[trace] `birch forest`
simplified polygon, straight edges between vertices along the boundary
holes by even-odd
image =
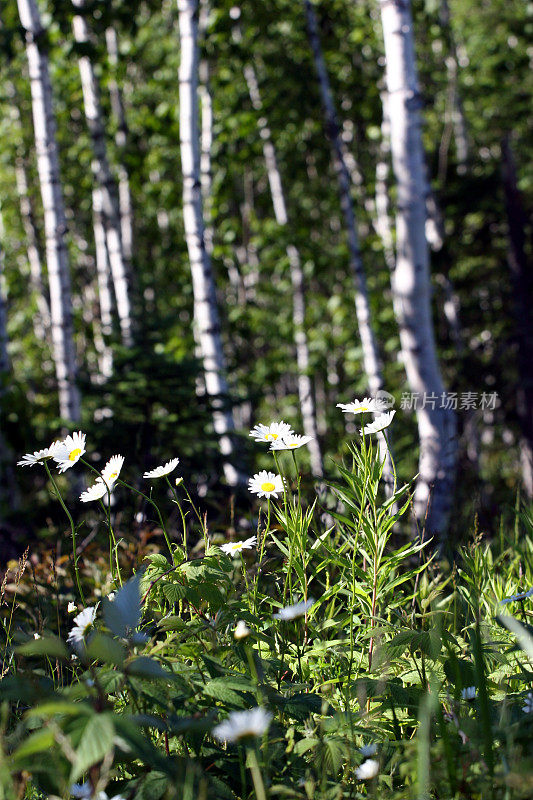
[[[529,798],[533,788],[533,181],[531,5],[515,0],[188,0],[0,0],[0,741],[0,800],[59,798],[229,800],[380,798],[395,800]]]

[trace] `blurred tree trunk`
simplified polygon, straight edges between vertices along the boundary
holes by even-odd
[[[426,182],[424,156],[421,134],[420,99],[415,59],[413,27],[409,0],[382,0],[381,9],[386,61],[386,74],[393,168],[398,188],[396,223],[397,262],[392,281],[395,314],[399,325],[402,354],[411,391],[433,399],[435,408],[425,402],[417,411],[420,445],[419,476],[415,497],[415,508],[418,518],[425,519],[427,532],[442,537],[446,534],[453,498],[456,463],[456,422],[454,412],[440,406],[444,388],[438,362],[431,313],[431,293],[429,267],[429,253],[425,234],[426,212]]]
[[[88,55],[81,55],[78,60],[83,95],[85,114],[93,148],[92,168],[95,186],[92,199],[99,193],[101,197],[97,199],[97,206],[102,211],[95,211],[95,218],[101,218],[104,226],[107,255],[111,272],[123,344],[129,345],[132,341],[132,322],[128,266],[124,254],[121,235],[120,215],[115,194],[116,188],[109,164],[105,139],[105,129],[100,99],[99,87],[91,60]],[[73,19],[74,38],[77,43],[85,45],[90,41],[86,22],[83,16],[76,14]],[[74,7],[79,10],[85,8],[85,0],[72,0]]]
[[[183,180],[183,211],[185,234],[191,268],[194,300],[194,317],[202,355],[206,391],[212,403],[214,429],[219,438],[219,446],[224,459],[224,474],[229,485],[234,486],[239,482],[239,474],[231,462],[234,455],[232,436],[235,426],[229,402],[215,283],[210,256],[205,247],[203,210],[200,174],[200,152],[198,113],[198,0],[177,0],[181,54],[179,77],[180,144]]]
[[[7,303],[6,299],[7,295],[5,284],[4,270],[5,266],[4,243],[4,233],[3,216],[0,210],[0,400],[3,393],[6,376],[10,369],[10,361],[8,353],[7,313]]]
[[[299,251],[294,244],[288,244],[286,250],[289,263],[292,288],[292,301],[293,309],[292,318],[298,370],[298,392],[304,432],[311,440],[308,445],[313,476],[320,478],[324,475],[323,462],[317,428],[314,389],[309,372],[310,364],[309,349],[305,323],[306,306],[303,270]],[[257,123],[261,140],[276,222],[281,227],[287,226],[288,216],[281,175],[278,166],[276,153],[270,130],[263,112],[263,107],[255,71],[253,65],[249,64],[243,69],[252,105],[258,114]]]
[[[76,385],[77,369],[73,336],[72,306],[68,254],[65,240],[66,222],[60,182],[60,175],[52,92],[47,54],[41,43],[45,35],[36,0],[17,0],[21,23],[26,33],[26,52],[28,58],[37,163],[43,204],[50,303],[53,352],[58,385],[60,413],[63,418],[76,422],[80,416],[80,396]]]
[[[529,263],[526,251],[526,231],[527,221],[521,195],[517,184],[516,169],[509,135],[502,141],[503,171],[503,178],[509,235],[509,254],[508,258],[511,275],[514,298],[515,329],[518,348],[518,369],[517,412],[522,430],[522,439],[520,445],[523,482],[528,498],[533,499],[533,315],[531,310],[533,301],[533,265]]]
[[[29,194],[25,160],[22,154],[17,154],[15,162],[15,172],[17,192],[19,197],[20,212],[26,241],[26,248],[30,272],[31,285],[35,295],[38,312],[34,317],[33,325],[36,337],[43,342],[47,341],[51,330],[50,309],[43,278],[42,265],[37,233],[31,200]],[[16,112],[18,119],[18,108]]]
[[[327,70],[322,51],[315,11],[310,0],[304,0],[304,7],[310,44],[318,77],[322,103],[324,111],[326,131],[332,145],[335,169],[337,176],[340,200],[349,247],[349,264],[355,285],[355,308],[363,354],[363,363],[368,383],[369,392],[375,398],[384,388],[381,362],[373,329],[365,272],[361,254],[351,193],[351,180],[344,153],[344,149],[340,134],[340,130]],[[389,451],[384,437],[381,433],[379,437],[381,458],[385,459],[385,474],[388,484],[392,479],[392,468]]]
[[[133,254],[133,207],[128,172],[122,160],[117,164],[118,181],[118,194],[122,245],[124,257],[129,264]],[[126,147],[128,131],[122,94],[116,79],[112,76],[108,82],[112,110],[117,121],[117,129],[115,140],[119,153],[123,153]],[[106,41],[109,63],[116,71],[118,63],[118,43],[116,31],[112,26],[106,29]]]
[[[99,188],[93,187],[92,196],[93,224],[95,247],[95,257],[97,277],[101,327],[100,333],[99,350],[101,354],[100,367],[103,378],[111,377],[113,366],[113,357],[112,350],[108,343],[113,330],[113,301],[110,284],[110,271],[106,241],[102,193]]]
[[[376,165],[375,194],[376,224],[377,231],[382,241],[385,261],[390,271],[394,270],[396,260],[389,207],[389,192],[388,183],[390,168],[390,123],[386,91],[381,91],[382,111],[381,136],[378,158]]]

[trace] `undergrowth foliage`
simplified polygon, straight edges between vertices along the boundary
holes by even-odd
[[[527,510],[515,509],[515,525],[490,544],[477,534],[450,571],[437,564],[423,535],[412,536],[409,525],[410,485],[386,487],[379,449],[363,427],[362,438],[349,449],[326,493],[304,497],[296,449],[271,446],[274,472],[263,471],[250,480],[250,491],[260,497],[255,536],[222,539],[193,501],[182,478],[175,479],[176,458],[144,475],[154,489],[143,492],[121,479],[122,457],[114,456],[100,473],[85,458],[85,437],[79,433],[21,460],[24,466],[44,465],[52,490],[68,515],[72,540],[72,584],[66,568],[54,565],[54,575],[39,584],[27,553],[7,571],[1,588],[2,632],[0,798],[113,798],[117,800],[287,798],[322,800],[330,798],[528,798],[533,794],[533,636],[529,623],[532,591],[533,519]],[[49,468],[54,460],[62,471],[83,464],[97,476],[80,498],[101,508],[109,540],[106,571],[91,564],[79,553],[79,522],[63,496],[66,485]],[[116,491],[140,494],[153,510],[166,543],[164,551],[150,551],[128,574],[125,542],[115,534],[112,497]],[[276,424],[259,432],[267,442],[278,438]],[[179,522],[178,528],[168,522],[171,511]]]

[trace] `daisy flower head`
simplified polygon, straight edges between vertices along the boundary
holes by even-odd
[[[155,469],[148,471],[143,474],[143,478],[148,479],[153,479],[163,477],[171,473],[175,469],[179,462],[179,458],[174,458],[165,463],[164,465],[156,467]]]
[[[358,780],[369,780],[373,778],[378,774],[379,770],[379,761],[372,759],[367,759],[356,769],[355,773]]]
[[[107,493],[108,489],[105,483],[99,478],[98,478],[95,484],[89,487],[83,492],[81,494],[79,498],[83,503],[92,502],[100,499],[104,497]]]
[[[59,442],[57,449],[53,456],[58,465],[59,472],[62,473],[73,466],[81,457],[86,451],[85,447],[86,435],[79,431],[69,435],[61,442]]]
[[[249,432],[249,436],[254,438],[258,442],[268,442],[275,441],[286,436],[292,435],[293,431],[289,424],[282,421],[280,422],[274,422],[267,426],[262,424],[258,424]]]
[[[239,640],[246,638],[250,635],[251,631],[244,620],[239,620],[235,628],[234,633],[234,639]]]
[[[396,411],[392,409],[392,411],[380,414],[372,423],[370,423],[360,430],[360,435],[364,435],[379,432],[388,427],[391,423]]]
[[[260,707],[257,707],[250,710],[231,712],[226,720],[214,727],[212,733],[219,741],[232,743],[253,737],[260,737],[268,730],[272,717],[271,713]]]
[[[270,450],[288,450],[297,449],[309,443],[314,437],[294,434],[289,434],[281,438],[272,441],[270,448]]]
[[[77,607],[75,603],[71,601],[70,600],[67,606],[67,611],[70,615],[70,613],[74,613],[77,609]]]
[[[366,397],[361,401],[356,399],[351,403],[346,404],[338,403],[337,407],[341,409],[344,413],[350,413],[354,414],[375,412],[379,410],[376,400]]]
[[[94,606],[87,607],[74,618],[74,626],[71,630],[67,638],[68,643],[78,649],[84,644],[86,635],[93,626],[96,615],[96,607]]]
[[[102,471],[102,479],[111,490],[119,475],[124,462],[124,457],[118,454],[111,457],[106,464]]]
[[[477,688],[474,686],[468,686],[470,687],[463,688],[461,692],[461,696],[463,700],[472,701],[477,697]]]
[[[243,541],[240,541],[223,544],[220,548],[224,553],[231,556],[241,552],[242,550],[247,549],[252,549],[256,544],[257,540],[257,536],[253,536]]]
[[[529,714],[533,713],[533,693],[529,692],[526,697],[524,703],[525,703],[523,707],[522,706],[522,711],[527,714]]]
[[[283,480],[280,475],[262,470],[249,479],[248,484],[248,488],[250,492],[258,495],[258,497],[273,497],[277,498],[278,494],[283,491]]]
[[[61,445],[61,441],[55,441],[48,447],[34,452],[33,454],[29,453],[24,455],[21,460],[17,462],[17,466],[32,466],[36,464],[42,464],[47,460],[53,458]]]
[[[296,604],[285,607],[273,615],[273,618],[283,621],[288,621],[293,620],[305,615],[309,609],[313,606],[316,601],[312,598],[310,598],[306,601],[302,601]]]

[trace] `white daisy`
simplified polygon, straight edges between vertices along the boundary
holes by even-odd
[[[523,712],[527,714],[533,713],[533,693],[529,692],[526,697],[525,699],[525,703],[522,709]]]
[[[248,637],[251,632],[250,628],[246,624],[244,620],[239,620],[235,628],[234,633],[234,637],[237,641]]]
[[[283,492],[283,480],[280,475],[262,470],[249,479],[248,484],[249,491],[258,495],[258,497],[273,497],[277,498],[279,492]]]
[[[175,469],[179,462],[179,458],[175,458],[156,468],[152,470],[148,471],[143,474],[143,478],[149,479],[162,477],[169,474]]]
[[[70,613],[74,613],[77,609],[77,607],[75,603],[71,601],[68,604],[67,608],[67,612]]]
[[[38,633],[34,633],[33,636],[34,639],[37,640],[41,638],[40,634]]]
[[[108,491],[106,484],[99,478],[98,478],[95,484],[89,487],[80,495],[79,499],[85,503],[94,501],[100,499],[106,495]]]
[[[280,450],[297,449],[309,443],[314,438],[310,436],[291,434],[275,440],[271,442],[270,450]]]
[[[280,421],[282,422],[274,422],[267,426],[262,424],[258,424],[249,432],[249,436],[253,437],[258,442],[271,442],[293,434],[292,428],[286,422]]]
[[[71,630],[67,638],[68,643],[72,644],[77,649],[84,641],[85,637],[92,626],[93,626],[96,615],[96,607],[90,605],[77,615],[74,619],[75,626]]]
[[[461,690],[461,696],[463,700],[472,701],[477,697],[477,688],[474,686],[470,686],[465,688]]]
[[[373,422],[368,424],[362,429],[360,429],[360,435],[367,434],[376,433],[381,431],[388,427],[391,423],[396,411],[392,409],[392,411],[385,413],[379,415]]]
[[[346,404],[338,403],[337,407],[342,409],[343,413],[350,413],[354,414],[374,412],[379,411],[378,405],[376,400],[366,397],[361,401],[356,399],[351,403]]]
[[[59,472],[61,473],[72,467],[86,451],[85,446],[86,435],[80,431],[68,436],[59,444],[57,449],[53,456],[58,465]]]
[[[102,478],[109,488],[110,488],[111,490],[119,475],[124,462],[124,457],[119,454],[112,456],[106,464],[102,471]]]
[[[220,548],[223,552],[229,555],[233,555],[240,552],[244,549],[252,549],[256,544],[257,540],[257,536],[253,536],[243,541],[239,541],[230,543],[223,544]]]
[[[260,707],[257,707],[251,710],[231,712],[226,720],[214,727],[212,733],[219,741],[226,742],[236,742],[249,737],[257,737],[261,736],[268,730],[272,717],[271,713]]]
[[[32,454],[25,454],[20,461],[17,462],[17,466],[32,466],[36,464],[40,464],[49,459],[54,457],[58,449],[61,445],[61,441],[54,441],[49,447],[36,451]]]
[[[370,757],[375,755],[377,751],[377,744],[373,743],[364,745],[360,749],[360,753],[366,758]]]
[[[279,612],[276,613],[272,616],[276,619],[284,621],[288,621],[296,619],[306,614],[309,609],[314,605],[315,601],[312,597],[306,601],[302,601],[299,603],[282,608]]]
[[[379,761],[372,759],[367,759],[356,769],[355,773],[358,780],[369,780],[373,778],[378,774],[379,770]]]

